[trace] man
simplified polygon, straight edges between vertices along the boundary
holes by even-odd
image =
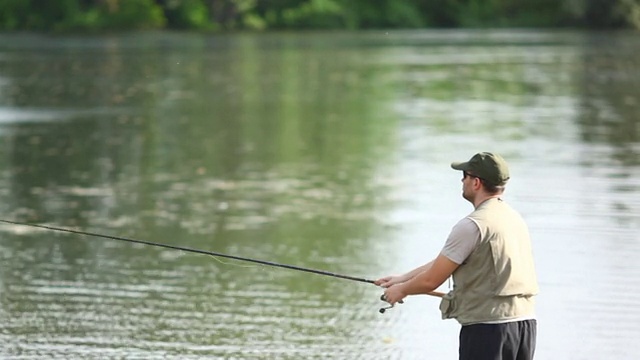
[[[461,324],[459,351],[459,360],[508,360],[529,360],[533,358],[536,344],[536,324],[534,308],[534,299],[538,289],[528,229],[522,217],[501,198],[509,177],[508,165],[498,154],[483,152],[474,155],[469,161],[451,163],[452,168],[463,172],[462,185],[463,197],[474,205],[474,211],[454,226],[440,254],[432,261],[400,276],[389,276],[376,280],[376,284],[385,288],[384,299],[392,305],[410,295],[425,294],[438,288],[449,276],[453,276],[453,290],[443,297],[440,307],[443,319],[454,318]]]

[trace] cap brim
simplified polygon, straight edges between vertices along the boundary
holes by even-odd
[[[451,164],[451,168],[455,170],[457,170],[464,171],[468,169],[469,162],[452,162]]]

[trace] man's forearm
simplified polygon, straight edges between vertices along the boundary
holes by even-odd
[[[413,277],[409,280],[400,284],[401,288],[401,292],[407,295],[425,294],[433,291],[441,285],[446,279],[452,275],[459,265],[443,255],[439,255],[435,260],[428,264],[429,266],[426,270],[421,272]]]
[[[403,293],[407,295],[413,295],[424,294],[435,290],[440,284],[436,283],[433,278],[428,271],[423,271],[402,284]]]
[[[428,263],[418,267],[402,275],[402,282],[405,282],[410,280],[414,278],[418,275],[430,269],[434,261],[433,260]]]

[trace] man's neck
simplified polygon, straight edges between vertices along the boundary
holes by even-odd
[[[474,203],[474,208],[477,209],[481,204],[490,199],[496,198],[500,198],[501,196],[501,194],[491,194],[493,195],[487,194],[479,194],[474,200],[473,205]]]

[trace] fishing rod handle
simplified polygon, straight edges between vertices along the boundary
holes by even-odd
[[[427,292],[426,295],[437,297],[443,298],[446,294],[442,292],[434,291],[430,292]]]
[[[432,292],[425,293],[428,295],[442,298],[445,294],[441,292],[434,291]],[[396,305],[390,305],[390,306],[379,308],[379,313],[383,314],[389,309],[393,308]],[[380,295],[380,300],[383,301],[387,302],[385,294]],[[403,300],[401,300],[397,302],[399,303],[397,304],[404,304]]]

